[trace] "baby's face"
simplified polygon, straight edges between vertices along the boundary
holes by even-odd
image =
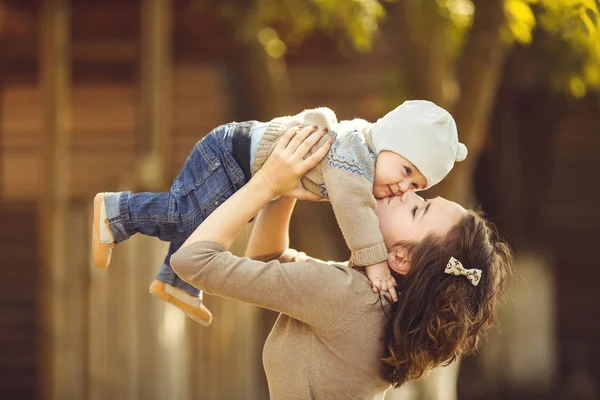
[[[427,187],[427,180],[413,164],[405,158],[394,152],[385,150],[380,152],[376,160],[375,173],[375,180],[373,193],[376,198],[383,198],[405,192],[409,190],[419,190]]]

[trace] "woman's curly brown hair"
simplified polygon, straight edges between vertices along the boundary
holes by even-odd
[[[386,331],[386,343],[388,355],[382,359],[388,370],[388,380],[396,387],[417,378],[438,365],[445,365],[477,349],[485,329],[494,323],[496,306],[501,295],[504,291],[512,274],[513,262],[511,251],[507,244],[501,240],[494,226],[486,221],[480,213],[469,210],[463,219],[444,236],[430,235],[419,243],[403,244],[409,249],[410,269],[406,276],[398,278],[399,301],[393,304],[391,320]],[[477,287],[473,286],[465,277],[448,275],[443,271],[451,256],[457,258],[466,269],[476,268],[482,270],[482,277]]]

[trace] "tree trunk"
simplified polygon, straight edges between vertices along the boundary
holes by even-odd
[[[400,2],[393,3],[389,8],[389,16],[386,24],[383,28],[396,50],[394,54],[397,58],[402,93],[404,98],[416,98],[430,100],[443,107],[449,107],[453,99],[452,93],[449,89],[452,85],[451,61],[446,50],[447,40],[446,30],[449,22],[439,12],[439,7],[433,2],[425,2],[421,0],[405,0]]]
[[[456,201],[465,206],[474,205],[473,176],[482,148],[487,136],[487,128],[501,78],[506,52],[506,48],[500,36],[500,30],[505,18],[503,8],[503,2],[499,1],[480,0],[475,3],[476,9],[472,28],[458,64],[458,80],[460,87],[460,99],[458,103],[451,111],[457,123],[460,140],[468,146],[469,154],[466,160],[457,164],[451,173],[433,190],[442,196]]]
[[[556,280],[551,251],[543,243],[543,224],[539,205],[543,203],[543,197],[548,190],[552,172],[552,141],[565,106],[558,96],[548,92],[544,87],[548,77],[536,61],[544,51],[535,43],[528,49],[516,48],[511,53],[506,65],[503,83],[500,88],[490,131],[491,146],[482,154],[477,180],[478,195],[487,213],[493,217],[512,240],[519,277],[511,285],[509,302],[501,305],[498,312],[503,334],[494,329],[490,334],[490,338],[477,357],[464,363],[465,379],[470,380],[464,391],[465,398],[480,398],[500,394],[507,398],[524,395],[547,396],[556,388],[551,378],[555,375],[557,366],[556,309]],[[530,335],[533,326],[537,334]]]
[[[288,111],[287,102],[289,95],[289,80],[286,63],[284,57],[276,58],[270,57],[257,37],[262,27],[257,19],[256,2],[249,2],[244,5],[239,5],[232,26],[234,33],[234,43],[226,67],[227,82],[231,93],[235,93],[231,106],[232,114],[235,120],[253,120],[268,121],[284,112]]]
[[[457,78],[460,89],[460,96],[457,104],[453,108],[454,98],[451,90],[443,90],[444,86],[452,88],[450,65],[440,54],[445,54],[445,27],[439,14],[430,13],[432,25],[428,25],[418,18],[416,11],[422,12],[425,7],[418,8],[420,2],[413,0],[404,2],[404,9],[397,7],[400,18],[393,22],[408,40],[402,40],[400,48],[416,53],[403,58],[400,64],[406,69],[411,95],[416,98],[426,98],[450,109],[457,123],[460,139],[469,149],[469,155],[465,161],[456,165],[451,173],[431,191],[467,206],[473,203],[473,177],[479,154],[487,133],[487,125],[492,111],[503,66],[505,54],[505,47],[500,38],[500,27],[504,21],[503,2],[499,1],[482,0],[475,2],[476,8],[473,25],[459,61]],[[426,378],[423,382],[405,389],[414,393],[419,398],[438,398],[438,393],[444,393],[444,399],[457,399],[456,384],[458,366],[438,368],[431,376],[436,378]],[[397,393],[390,393],[389,399],[403,397],[402,389]]]

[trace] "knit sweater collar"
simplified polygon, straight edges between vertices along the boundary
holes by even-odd
[[[362,132],[365,139],[367,146],[370,151],[375,152],[375,150],[372,139],[372,128],[373,124],[372,123],[368,123],[368,125],[362,128]]]

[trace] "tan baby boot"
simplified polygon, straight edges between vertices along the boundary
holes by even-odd
[[[98,193],[94,198],[93,237],[93,255],[96,266],[100,268],[105,268],[110,264],[112,251],[113,248],[116,244],[108,221],[104,199],[104,193]]]
[[[173,305],[178,308],[191,318],[202,325],[207,326],[211,324],[213,318],[211,312],[203,305],[201,297],[191,295],[180,289],[174,287],[159,280],[155,279],[149,289],[150,293]]]

